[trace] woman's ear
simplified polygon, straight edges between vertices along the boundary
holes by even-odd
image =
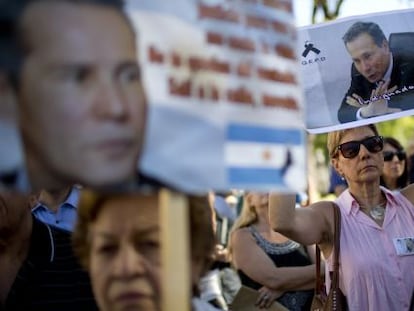
[[[336,171],[340,176],[343,176],[343,173],[341,169],[340,170],[339,162],[337,158],[332,158],[331,161],[331,165]]]

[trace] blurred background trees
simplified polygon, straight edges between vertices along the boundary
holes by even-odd
[[[339,13],[344,0],[336,0],[336,1],[332,10],[330,6],[329,7],[327,0],[313,0],[312,21],[314,25],[317,21],[317,15],[318,11],[321,11],[323,15],[323,20],[321,21],[327,21],[335,19],[339,16]]]

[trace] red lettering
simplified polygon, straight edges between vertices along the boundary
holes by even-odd
[[[247,77],[251,76],[252,68],[251,64],[246,62],[241,62],[237,67],[237,74],[240,76]]]
[[[189,58],[189,64],[190,68],[192,71],[205,70],[209,70],[221,73],[225,73],[229,74],[230,72],[230,67],[229,63],[216,60],[215,59],[209,60],[202,59],[202,58],[194,56]]]
[[[288,58],[294,60],[296,60],[296,55],[294,50],[290,47],[286,45],[282,44],[278,44],[275,48],[277,54],[283,57]]]
[[[169,81],[169,90],[171,95],[175,95],[180,96],[190,97],[191,91],[191,84],[190,80],[187,80],[181,83],[176,81],[174,78],[170,78]]]
[[[215,6],[208,6],[201,4],[200,3],[198,7],[199,17],[202,19],[209,18],[214,19],[231,22],[238,23],[240,19],[240,18],[237,12],[229,9],[227,10],[223,8],[219,5]]]
[[[255,44],[251,39],[234,37],[230,37],[229,40],[229,46],[232,48],[246,51],[250,52],[254,52],[255,50]]]
[[[201,58],[194,56],[189,58],[189,64],[190,68],[192,71],[196,71],[209,68],[208,67],[208,65],[206,61]]]
[[[295,84],[296,82],[295,77],[293,74],[289,73],[282,73],[276,70],[270,69],[258,68],[257,72],[259,77],[265,80],[269,80],[279,82]]]
[[[230,74],[230,67],[229,63],[212,59],[209,63],[209,69],[211,69],[213,71],[221,73],[225,73]]]
[[[288,0],[263,0],[263,5],[274,8],[291,13],[293,12],[293,8],[292,1]]]
[[[175,52],[172,52],[171,57],[171,61],[174,67],[180,67],[182,63],[181,60],[181,58],[179,54]]]
[[[149,47],[148,55],[150,62],[155,63],[163,63],[164,61],[164,57],[163,53],[157,50],[156,47],[152,46]]]
[[[262,97],[262,102],[264,106],[280,107],[293,110],[298,110],[298,107],[295,99],[291,98],[283,98],[264,94]]]
[[[289,30],[288,28],[289,28],[287,24],[277,21],[273,21],[272,20],[271,25],[274,31],[279,32],[277,33],[287,34]]]
[[[224,39],[222,35],[217,33],[209,32],[207,34],[207,42],[213,44],[222,45],[224,41]]]
[[[260,17],[259,17],[248,15],[247,17],[247,21],[246,21],[248,26],[256,28],[267,29],[268,27],[268,22],[267,20]]]
[[[243,87],[240,88],[232,90],[228,90],[227,95],[227,97],[228,101],[252,105],[253,103],[253,98],[252,94],[248,90]]]

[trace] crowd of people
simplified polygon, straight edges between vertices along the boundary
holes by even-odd
[[[121,0],[17,0],[0,2],[0,103],[14,106],[24,154],[24,165],[18,165],[8,172],[0,172],[0,311],[92,310],[111,311],[124,310],[161,311],[165,292],[188,283],[165,284],[162,277],[165,272],[162,257],[163,245],[160,189],[165,188],[183,197],[188,207],[184,223],[188,230],[189,309],[196,311],[231,310],[240,288],[248,287],[258,295],[251,305],[265,309],[277,304],[294,311],[310,309],[315,287],[315,245],[319,246],[325,258],[322,269],[328,286],[332,269],[333,231],[333,212],[329,201],[315,202],[305,207],[297,207],[295,194],[261,193],[244,188],[237,192],[188,194],[140,172],[137,164],[143,151],[147,116],[147,102],[138,59],[137,34],[131,23]],[[414,190],[409,172],[413,165],[401,143],[394,138],[381,136],[374,124],[330,132],[327,145],[333,170],[342,186],[336,193],[335,203],[341,214],[340,287],[346,297],[350,310],[409,310],[413,308],[414,280]],[[349,33],[345,43],[350,52],[359,36],[366,38],[364,27],[372,24],[355,26],[353,34]],[[370,116],[369,110],[352,109],[352,116]],[[344,109],[351,110],[352,98],[344,98]],[[392,57],[385,42],[381,56]]]

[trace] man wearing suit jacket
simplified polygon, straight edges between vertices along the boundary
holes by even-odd
[[[353,61],[351,72],[352,81],[351,85],[344,98],[338,113],[338,119],[341,123],[353,121],[408,109],[414,108],[414,102],[409,100],[403,100],[402,95],[394,96],[403,93],[413,93],[412,88],[414,85],[414,56],[401,53],[391,53],[389,44],[384,34],[378,25],[372,22],[355,22],[348,30],[343,37],[344,44]]]

